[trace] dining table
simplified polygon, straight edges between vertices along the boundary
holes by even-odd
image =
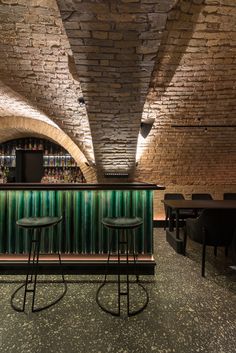
[[[168,214],[170,215],[169,220],[169,227],[166,232],[166,236],[167,240],[170,244],[176,251],[178,253],[184,254],[183,240],[180,236],[180,210],[193,210],[196,215],[198,214],[198,211],[205,209],[236,209],[236,200],[180,200],[162,200],[165,206],[168,210]],[[175,215],[175,231],[171,220],[174,211]]]

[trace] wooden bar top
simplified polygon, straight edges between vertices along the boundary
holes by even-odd
[[[141,183],[135,182],[137,183],[93,183],[95,184],[82,183],[78,184],[74,183],[67,184],[63,183],[63,184],[56,183],[52,184],[34,183],[12,183],[0,184],[0,190],[165,190],[165,187],[159,185],[147,183]]]

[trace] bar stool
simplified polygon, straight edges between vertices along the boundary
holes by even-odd
[[[32,312],[36,312],[41,311],[50,307],[58,302],[63,298],[66,293],[67,289],[67,285],[65,281],[61,260],[61,255],[58,249],[58,255],[59,263],[61,270],[62,282],[64,285],[64,290],[62,294],[55,300],[48,304],[42,307],[35,308],[34,306],[36,290],[38,270],[39,259],[41,238],[41,229],[57,225],[58,223],[62,221],[62,216],[60,217],[35,217],[23,218],[16,221],[16,224],[20,227],[31,230],[29,231],[30,238],[30,246],[28,258],[27,272],[25,282],[19,287],[14,292],[11,297],[11,305],[13,309],[19,312],[25,312],[26,297],[26,293],[33,292],[32,305]],[[20,308],[14,304],[14,300],[16,295],[22,287],[26,287],[24,289],[23,308]],[[33,288],[29,288],[31,283]]]
[[[111,246],[113,237],[110,238],[110,242],[108,251],[107,268],[104,281],[97,291],[96,295],[96,299],[97,303],[102,310],[114,316],[121,316],[121,296],[127,296],[127,312],[128,316],[133,316],[139,313],[144,310],[148,303],[149,297],[146,289],[139,281],[139,277],[136,273],[136,281],[134,284],[141,288],[145,296],[145,301],[142,306],[137,309],[133,311],[130,310],[130,283],[129,276],[130,270],[129,268],[131,264],[134,265],[135,270],[136,260],[134,245],[135,229],[143,224],[142,218],[136,217],[129,218],[127,217],[118,217],[116,218],[110,217],[102,219],[102,224],[106,227],[116,231],[110,235],[118,235],[117,244],[118,244],[117,251],[117,262],[118,266],[117,281],[114,282],[117,284],[118,304],[118,310],[116,311],[110,309],[106,307],[102,304],[99,296],[102,288],[108,283],[107,279],[108,271],[109,264],[112,251]],[[126,291],[121,291],[121,270],[124,263],[126,266],[126,279],[124,283],[126,284]],[[124,245],[124,250],[123,254],[126,255],[126,261],[121,261],[121,246]],[[129,244],[133,257],[133,261],[130,261],[129,256]],[[134,271],[135,274],[137,271]]]

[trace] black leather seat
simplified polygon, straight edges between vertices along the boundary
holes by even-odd
[[[185,248],[186,246],[187,235],[194,241],[202,244],[202,268],[201,272],[203,277],[205,274],[205,260],[206,246],[223,247],[227,247],[231,244],[234,234],[236,227],[236,210],[218,209],[205,209],[198,218],[194,219],[186,219],[186,225],[184,235]]]

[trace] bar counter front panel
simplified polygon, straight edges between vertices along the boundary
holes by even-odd
[[[28,231],[16,226],[16,220],[24,217],[45,216],[63,216],[63,221],[55,227],[42,230],[41,245],[40,251],[44,253],[53,254],[59,249],[63,254],[78,255],[86,255],[87,260],[94,255],[108,254],[109,230],[102,225],[102,217],[128,217],[137,216],[143,218],[143,225],[136,230],[135,245],[135,252],[141,255],[147,255],[150,264],[154,262],[152,258],[153,248],[153,189],[162,188],[152,184],[136,184],[79,184],[75,185],[69,184],[52,185],[46,184],[4,184],[0,186],[0,254],[11,255],[27,254],[29,247]],[[112,250],[116,251],[116,236],[112,244]]]

